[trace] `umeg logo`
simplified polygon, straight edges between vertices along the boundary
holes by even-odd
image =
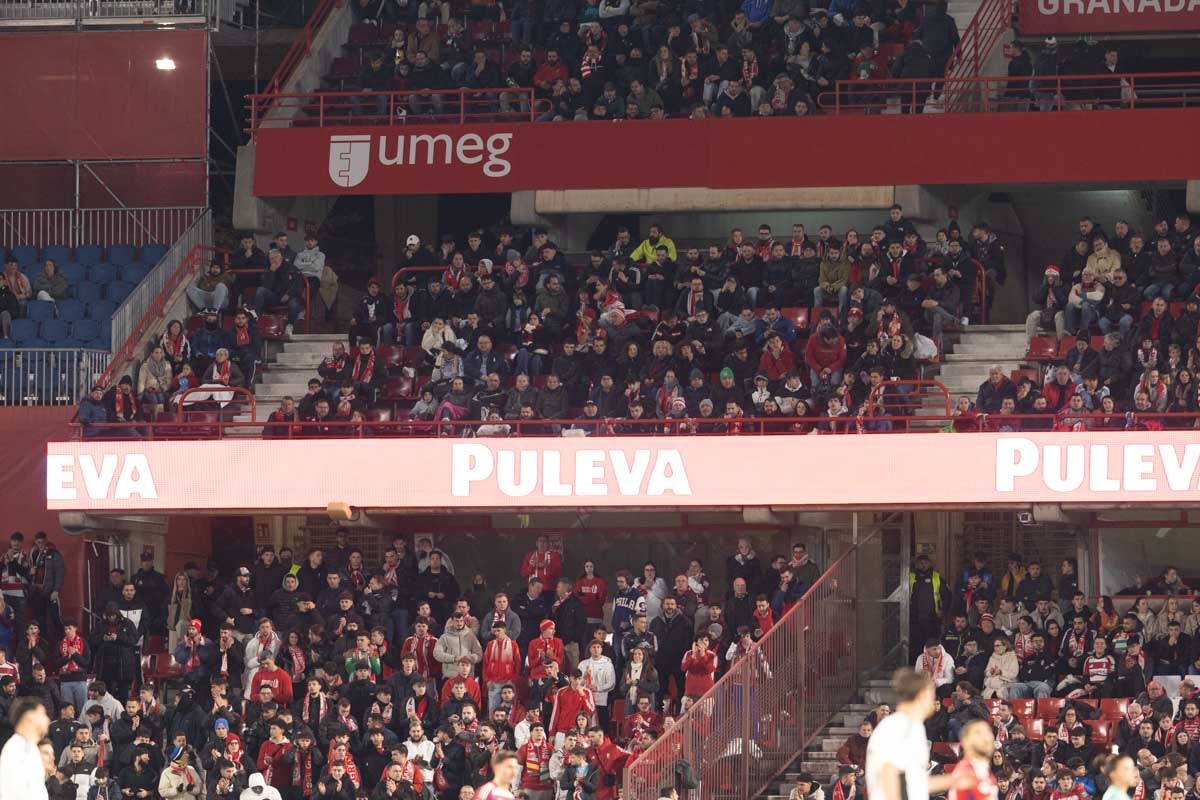
[[[370,164],[371,135],[335,135],[330,138],[328,169],[330,178],[336,185],[349,188],[359,185],[366,177]]]
[[[332,135],[330,139],[328,171],[331,180],[338,186],[349,188],[359,185],[366,177],[374,160],[384,167],[423,166],[479,165],[484,176],[495,179],[509,175],[512,170],[512,163],[503,156],[511,149],[513,133],[493,133],[486,137],[476,133],[465,133],[455,137],[449,134],[400,134],[393,136],[379,135],[375,151],[372,155],[372,137],[368,135]]]

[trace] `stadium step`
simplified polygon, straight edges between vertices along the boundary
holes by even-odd
[[[961,331],[950,345],[947,352],[942,354],[938,378],[946,387],[952,397],[967,395],[973,400],[977,394],[979,385],[987,379],[988,371],[993,364],[999,364],[1007,375],[1022,366],[1028,343],[1023,325],[1017,324],[999,325],[973,325]]]

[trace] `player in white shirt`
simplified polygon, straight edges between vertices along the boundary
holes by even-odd
[[[896,711],[878,724],[869,740],[866,761],[867,794],[874,800],[928,800],[929,796],[968,783],[962,776],[945,775],[929,777],[929,746],[923,722],[935,711],[936,698],[933,682],[928,675],[904,667],[894,674],[892,684],[898,698]]]
[[[0,752],[0,798],[6,800],[49,800],[46,785],[47,775],[38,743],[47,735],[50,723],[46,709],[39,700],[28,697],[17,699],[10,712],[15,731]]]

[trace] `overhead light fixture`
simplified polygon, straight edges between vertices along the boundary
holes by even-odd
[[[165,71],[176,70],[176,65],[173,59],[164,56],[156,60],[155,64],[157,69]]]

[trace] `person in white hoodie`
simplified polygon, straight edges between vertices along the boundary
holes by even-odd
[[[616,677],[614,664],[607,656],[603,655],[603,643],[594,639],[589,643],[589,657],[581,662],[579,667],[584,677],[584,686],[592,692],[600,725],[607,730],[610,720],[610,713],[607,700],[610,692],[616,687]]]
[[[282,800],[279,790],[274,787],[267,784],[264,777],[261,773],[252,773],[248,779],[248,787],[241,792],[239,800]]]

